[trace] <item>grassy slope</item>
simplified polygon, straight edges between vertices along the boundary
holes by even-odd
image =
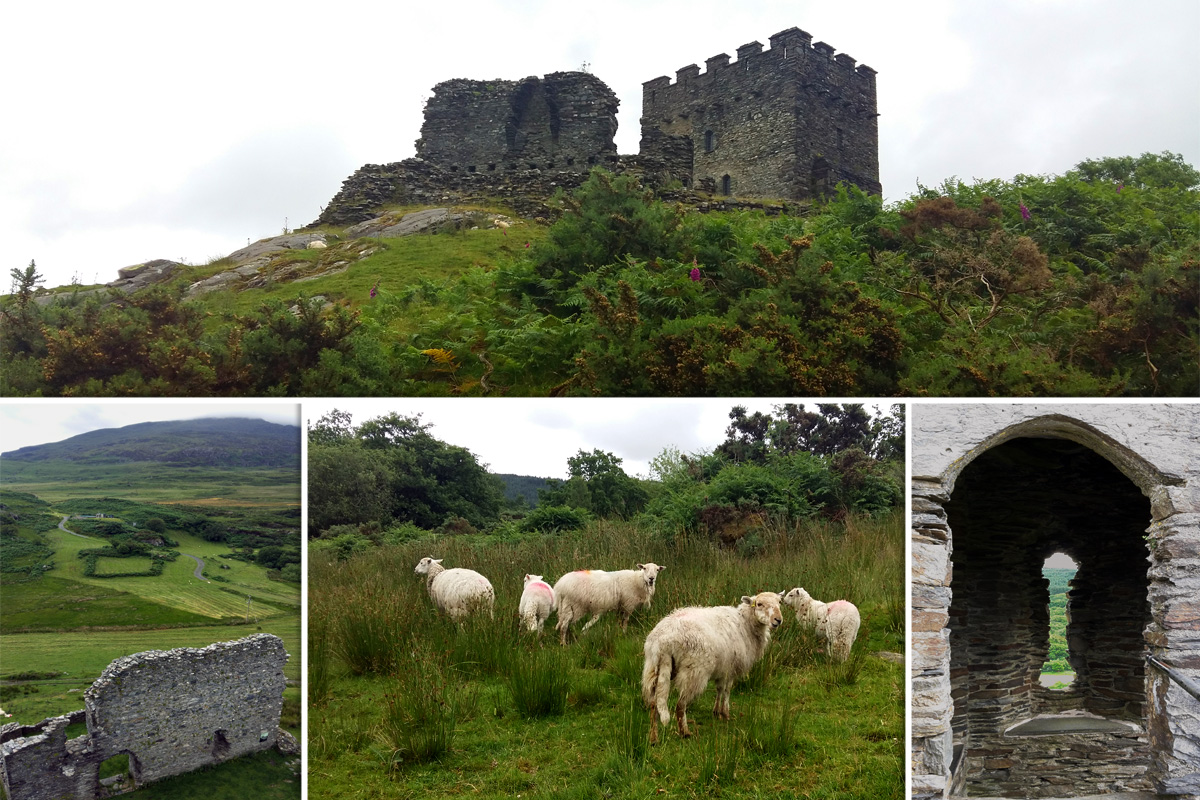
[[[272,298],[291,303],[301,293],[307,296],[321,295],[357,306],[370,304],[369,291],[377,282],[381,290],[396,294],[423,281],[442,282],[455,280],[472,268],[488,269],[524,253],[526,242],[535,242],[544,237],[546,228],[533,222],[522,222],[503,234],[500,229],[468,230],[449,233],[374,240],[381,250],[353,264],[344,272],[299,283],[281,283],[269,288],[211,292],[196,300],[211,312],[246,313],[257,308],[263,301]],[[425,308],[419,303],[411,305],[412,313],[392,322],[391,329],[402,335],[414,332],[427,317]],[[301,251],[288,257],[305,260],[336,259],[338,255],[323,251]]]

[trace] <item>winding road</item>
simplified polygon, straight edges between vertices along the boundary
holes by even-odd
[[[205,582],[209,582],[209,579],[203,577],[202,572],[205,565],[204,561],[198,557],[185,553],[181,553],[179,554],[185,557],[191,559],[197,563],[197,565],[193,573],[194,577]]]
[[[86,538],[90,539],[93,538],[70,530],[65,527],[66,522],[70,519],[70,515],[63,517],[58,526],[58,528],[69,534],[82,538]]]

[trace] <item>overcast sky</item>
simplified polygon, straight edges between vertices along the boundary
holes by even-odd
[[[1200,164],[1200,4],[1194,0],[922,0],[918,3],[743,0],[611,0],[599,5],[506,0],[460,0],[452,4],[253,2],[113,2],[10,3],[3,16],[7,35],[0,57],[7,113],[0,129],[0,227],[10,270],[36,260],[49,285],[114,281],[118,268],[159,257],[203,263],[257,240],[312,221],[350,173],[364,163],[391,163],[414,155],[425,101],[435,83],[453,78],[514,80],[585,65],[620,97],[618,148],[623,155],[637,152],[642,82],[714,56],[795,26],[878,70],[881,181],[888,201],[949,178],[1010,178],[1016,174],[1058,174],[1087,158],[1171,151]]]
[[[567,459],[579,452],[597,449],[619,456],[626,474],[649,477],[649,461],[671,445],[686,453],[711,450],[724,441],[729,411],[736,405],[768,413],[786,400],[760,399],[674,399],[576,398],[570,399],[416,398],[408,399],[305,400],[304,413],[312,423],[334,408],[351,413],[355,425],[393,412],[409,417],[421,414],[422,423],[432,424],[430,434],[445,442],[467,448],[492,472],[555,478],[567,478]],[[814,402],[789,399],[816,411]]]
[[[35,401],[0,401],[0,452],[6,452],[29,446],[57,442],[94,430],[122,427],[143,422],[194,419],[208,417],[237,417],[262,419],[278,424],[301,425],[299,405],[295,403],[239,401],[176,402],[169,400],[140,401],[128,400],[81,402],[73,400],[40,399]]]

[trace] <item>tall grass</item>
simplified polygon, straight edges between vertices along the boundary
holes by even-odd
[[[560,649],[536,648],[519,654],[511,663],[505,679],[517,711],[525,717],[532,719],[561,715],[566,709],[571,683],[569,675],[569,656]]]

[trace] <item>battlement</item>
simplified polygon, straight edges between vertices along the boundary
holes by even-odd
[[[825,64],[842,72],[841,78],[858,80],[874,89],[876,71],[865,65],[856,66],[856,59],[844,53],[835,55],[835,48],[824,42],[812,42],[812,35],[796,27],[769,36],[770,47],[765,50],[760,42],[756,41],[741,45],[736,50],[737,61],[731,62],[728,54],[722,53],[707,59],[705,71],[701,72],[696,63],[677,69],[675,82],[664,75],[643,83],[644,89],[660,90],[683,85],[700,78],[718,80],[722,71],[731,69],[748,71],[761,68],[792,69],[803,69],[807,60]]]

